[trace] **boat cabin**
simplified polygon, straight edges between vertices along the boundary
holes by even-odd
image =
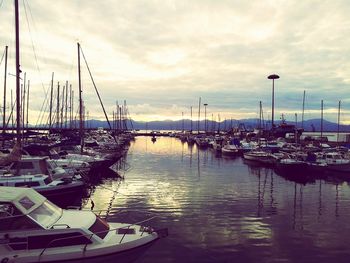
[[[63,177],[66,173],[64,169],[57,166],[55,167],[48,162],[48,157],[41,157],[23,156],[21,160],[15,161],[11,163],[8,167],[0,169],[0,174],[11,173],[15,175],[25,175],[42,174],[50,176],[54,179],[58,178]]]
[[[109,230],[109,226],[103,221],[90,211],[64,210],[52,203],[33,189],[27,188],[0,187],[0,245],[0,255],[3,249],[12,250],[37,249],[43,249],[47,247],[51,241],[50,247],[56,247],[69,246],[81,244],[90,244],[98,237],[102,239],[106,236]],[[92,238],[86,235],[93,232],[99,232]],[[88,233],[84,233],[83,229],[89,230]],[[85,220],[77,220],[78,217]]]

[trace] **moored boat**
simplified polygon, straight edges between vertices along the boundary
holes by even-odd
[[[151,227],[143,226],[137,224],[119,223],[108,222],[99,217],[91,211],[77,210],[66,210],[60,208],[32,189],[26,188],[0,187],[0,258],[1,262],[18,262],[22,263],[37,262],[61,262],[63,261],[74,262],[78,260],[89,260],[90,263],[96,260],[103,261],[104,257],[111,255],[117,256],[129,251],[149,245],[160,237],[160,232],[154,231]],[[162,234],[166,235],[166,231],[163,230]]]

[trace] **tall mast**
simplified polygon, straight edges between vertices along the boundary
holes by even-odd
[[[302,113],[301,128],[304,128],[304,117],[305,103],[305,90],[304,90],[303,94],[303,98]]]
[[[323,100],[321,100],[321,139],[322,141],[323,131]]]
[[[65,99],[65,126],[64,124],[65,129],[67,129],[67,125],[68,111],[68,81],[66,81],[66,92],[65,96],[66,94]]]
[[[218,134],[220,134],[220,127],[221,121],[220,114],[218,114]]]
[[[57,88],[57,98],[56,113],[56,128],[58,131],[59,127],[59,107],[60,103],[59,99],[60,95],[60,86],[58,81]]]
[[[52,125],[52,112],[53,96],[53,84],[54,76],[54,72],[52,73],[51,84],[50,99],[49,114],[49,132],[51,131]]]
[[[192,114],[192,105],[191,107],[191,133],[192,135],[193,127]]]
[[[125,130],[126,132],[128,130],[127,125],[127,121],[126,106],[126,100],[124,100],[124,107],[123,116],[124,114],[123,119]]]
[[[62,99],[61,99],[62,101],[60,111],[60,128],[62,132],[63,124],[64,116],[63,111],[64,113],[65,96],[65,89],[66,89],[65,85],[63,85],[62,90]]]
[[[11,115],[11,122],[12,134],[14,130],[13,127],[14,129],[14,116],[13,111],[14,107],[13,98],[13,92],[11,88],[11,110],[12,108]]]
[[[70,116],[69,120],[70,118],[70,123],[69,128],[72,129],[72,124],[73,108],[72,89],[72,84],[70,84],[70,108],[69,106],[70,112]]]
[[[262,129],[262,103],[260,100],[259,105],[259,132],[260,134],[260,130]]]
[[[339,143],[339,138],[340,124],[340,114],[341,102],[339,99],[338,108],[338,118],[337,133],[337,143]]]
[[[80,59],[80,45],[81,44],[77,43],[78,53],[78,78],[79,96],[79,135],[81,143],[81,153],[83,153],[84,138],[83,129],[83,114],[82,95],[81,78]]]
[[[200,111],[201,101],[201,97],[199,97],[199,105],[198,118],[198,122],[197,129],[199,135],[200,127]]]
[[[7,75],[7,64],[8,50],[8,46],[6,46],[5,49],[5,63],[4,80],[4,90],[3,107],[3,140],[3,146],[4,148],[5,141],[4,137],[5,133],[6,113],[6,93]]]
[[[22,136],[24,136],[25,119],[25,108],[26,104],[25,106],[26,98],[26,73],[25,71],[24,76],[23,91],[21,104],[22,118],[21,123],[22,121]]]
[[[29,103],[30,87],[30,80],[28,80],[27,91],[27,103],[26,107],[27,105],[26,114],[26,129],[28,129],[28,125],[29,123],[28,119],[29,113]]]
[[[16,140],[19,147],[21,147],[21,131],[20,126],[21,122],[20,101],[20,71],[21,73],[20,66],[20,56],[19,35],[19,7],[18,0],[15,0],[15,20],[16,46],[16,97],[16,133],[17,137]]]
[[[184,133],[184,112],[182,112],[182,133]]]

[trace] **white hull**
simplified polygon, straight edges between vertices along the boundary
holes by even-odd
[[[132,228],[135,228],[136,234],[128,235],[119,234],[115,231],[110,231],[104,240],[107,240],[101,244],[88,244],[85,248],[85,245],[81,245],[61,247],[41,249],[21,250],[12,251],[8,253],[1,251],[0,261],[5,258],[9,259],[8,263],[13,262],[19,263],[54,262],[84,262],[84,260],[90,260],[87,262],[105,262],[106,258],[114,259],[130,251],[131,252],[136,249],[143,251],[140,249],[158,239],[158,235],[154,232],[150,234],[145,232],[144,233],[140,232],[140,226],[133,225]],[[127,226],[127,224],[113,223],[109,223],[111,228],[115,229]]]

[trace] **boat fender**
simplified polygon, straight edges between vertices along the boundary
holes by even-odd
[[[1,263],[5,263],[9,262],[9,258],[3,258],[1,261]]]

